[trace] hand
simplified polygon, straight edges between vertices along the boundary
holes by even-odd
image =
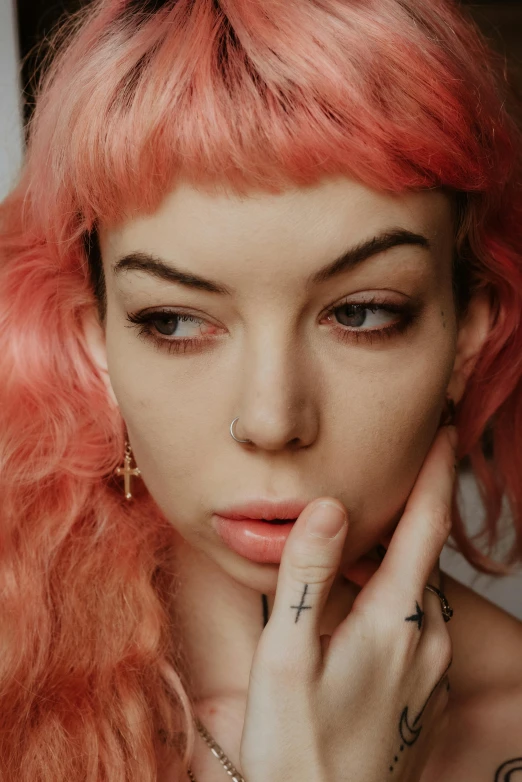
[[[247,782],[411,782],[419,780],[431,744],[442,726],[448,698],[446,673],[451,663],[451,642],[437,596],[424,588],[427,583],[439,587],[438,557],[450,533],[455,454],[448,435],[449,426],[439,431],[426,458],[382,563],[359,592],[349,613],[329,638],[319,636],[321,615],[339,567],[347,529],[347,520],[334,538],[313,537],[306,526],[313,514],[324,521],[345,507],[336,499],[323,497],[311,502],[298,518],[284,547],[272,614],[263,631],[252,662],[240,754],[240,769]],[[321,505],[327,499],[334,508]]]

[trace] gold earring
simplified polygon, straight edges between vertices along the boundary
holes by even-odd
[[[124,460],[124,465],[115,469],[115,474],[119,476],[124,476],[124,490],[126,499],[130,500],[133,496],[130,489],[131,485],[131,478],[141,476],[141,472],[138,467],[131,468],[132,450],[129,442],[126,441]]]

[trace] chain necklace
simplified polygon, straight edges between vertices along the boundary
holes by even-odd
[[[231,778],[231,782],[245,782],[244,778],[239,772],[217,742],[216,742],[208,731],[196,717],[196,724],[198,731],[210,748],[212,752],[218,759],[225,769]],[[196,778],[191,770],[188,768],[187,772],[191,782],[197,782]]]
[[[213,753],[218,759],[225,769],[231,778],[231,782],[246,782],[244,778],[239,772],[220,746],[196,716],[196,726],[198,731]],[[268,604],[267,597],[264,593],[262,596],[263,612],[263,628],[268,623]],[[191,782],[198,782],[191,769],[186,769]]]

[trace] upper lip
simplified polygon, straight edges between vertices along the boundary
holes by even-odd
[[[256,519],[263,519],[267,520],[280,519],[296,519],[312,500],[305,501],[293,498],[279,500],[255,499],[239,504],[220,509],[215,512],[219,515],[233,520]]]

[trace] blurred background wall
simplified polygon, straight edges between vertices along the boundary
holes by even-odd
[[[22,143],[22,129],[20,117],[21,100],[19,65],[18,38],[16,32],[15,5],[9,0],[0,0],[0,199],[7,192],[20,166],[23,154]]]
[[[23,127],[31,115],[36,74],[41,57],[41,44],[64,12],[76,10],[84,4],[83,0],[17,0],[0,0],[0,198],[4,197],[15,180],[23,157]],[[522,87],[522,1],[514,0],[510,2],[482,2],[466,3],[476,20],[495,48],[505,56],[507,76],[519,95]],[[496,578],[477,574],[458,553],[446,547],[441,558],[441,565],[444,570],[522,620],[522,566],[514,576]],[[483,517],[483,508],[476,485],[471,474],[464,464],[459,477],[461,503],[470,532],[479,532]],[[506,508],[503,521],[505,533],[497,551],[499,559],[512,540],[509,514]]]

